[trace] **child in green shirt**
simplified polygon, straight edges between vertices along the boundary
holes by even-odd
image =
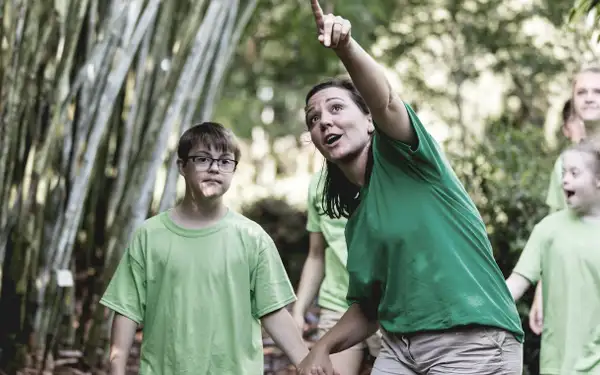
[[[188,129],[180,138],[178,148],[178,168],[186,183],[185,195],[179,206],[146,220],[135,233],[100,303],[116,312],[112,328],[110,358],[112,375],[124,375],[127,359],[138,323],[143,326],[140,375],[255,375],[263,373],[263,358],[261,324],[294,364],[298,363],[308,352],[293,319],[285,307],[295,300],[294,292],[273,241],[258,224],[228,209],[223,202],[223,196],[228,190],[240,157],[239,146],[232,133],[217,123],[206,122]]]
[[[320,309],[318,328],[318,337],[321,337],[334,326],[349,308],[346,298],[349,284],[349,276],[346,267],[348,253],[344,233],[347,220],[343,218],[331,218],[323,213],[323,191],[326,178],[326,170],[322,170],[314,174],[309,185],[306,228],[309,233],[309,249],[307,258],[303,267],[302,275],[297,292],[298,300],[294,305],[293,316],[298,326],[302,328],[305,324],[304,315],[318,292],[318,305]],[[365,340],[344,351],[331,355],[331,360],[335,369],[344,375],[358,375],[363,363],[364,351],[368,350],[373,357],[377,357],[381,344],[381,333],[377,332]]]
[[[517,265],[507,281],[508,287],[517,301],[531,285],[542,279],[542,287],[544,319],[540,358],[540,374],[545,375],[600,374],[600,256],[600,145],[595,141],[583,141],[563,153],[563,189],[566,197],[567,209],[553,213],[536,225]]]

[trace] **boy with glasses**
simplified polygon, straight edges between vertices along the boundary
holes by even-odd
[[[237,375],[263,373],[261,324],[295,365],[309,352],[294,321],[285,307],[296,299],[293,290],[273,241],[258,224],[226,208],[222,198],[229,188],[240,157],[239,146],[232,133],[218,123],[206,122],[189,129],[181,136],[178,147],[178,168],[186,183],[185,195],[181,203],[174,208],[149,219],[136,231],[100,303],[117,312],[112,327],[110,358],[112,375],[124,375],[128,356],[138,323],[144,325],[139,374],[167,375],[192,374]]]

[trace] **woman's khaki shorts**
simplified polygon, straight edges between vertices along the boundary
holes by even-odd
[[[462,328],[452,329],[446,331],[419,333],[411,335],[401,335],[383,332],[383,344],[379,355],[374,364],[371,375],[506,375],[521,375],[523,358],[522,345],[512,333],[501,329],[489,327],[475,326]]]

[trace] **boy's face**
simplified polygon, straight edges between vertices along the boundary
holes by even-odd
[[[191,189],[193,194],[199,198],[203,198],[210,199],[219,198],[229,189],[237,163],[233,154],[234,153],[218,151],[211,147],[202,145],[191,148],[187,160],[178,160],[179,171],[186,181],[188,188]]]

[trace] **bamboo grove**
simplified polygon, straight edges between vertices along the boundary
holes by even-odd
[[[229,60],[256,6],[256,0],[210,0],[188,1],[134,0],[0,0],[0,263],[2,272],[0,302],[0,369],[10,374],[26,364],[40,369],[60,347],[72,347],[84,353],[85,363],[94,367],[100,360],[108,337],[108,315],[97,303],[131,233],[151,212],[170,206],[175,202],[177,175],[172,157],[172,138],[194,122],[210,118]],[[72,270],[77,288],[58,282],[59,271]],[[162,169],[167,178],[156,179]]]

